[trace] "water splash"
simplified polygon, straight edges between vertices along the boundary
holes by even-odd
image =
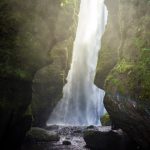
[[[59,102],[56,107],[53,111],[47,123],[48,124],[74,125],[100,125],[100,116],[104,115],[105,109],[103,103],[103,99],[105,92],[94,85],[94,81],[97,63],[99,50],[101,45],[101,38],[104,32],[107,19],[108,12],[104,3],[104,0],[81,0],[79,16],[79,20],[77,30],[76,37],[74,42],[73,55],[72,61],[71,68],[68,74],[67,80],[67,84],[63,87],[63,98]]]

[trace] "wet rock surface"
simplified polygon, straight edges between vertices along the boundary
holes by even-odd
[[[127,136],[121,129],[117,130],[112,130],[108,128],[108,129],[104,131],[100,129],[101,130],[94,130],[89,129],[84,131],[84,136],[83,136],[86,143],[86,147],[91,149],[94,150],[128,150],[130,149],[135,150],[137,149],[137,145],[128,138]]]
[[[27,134],[26,137],[26,141],[28,142],[32,142],[30,143],[35,142],[48,142],[55,141],[59,141],[60,137],[55,131],[48,131],[44,129],[36,127],[32,128],[31,129]]]
[[[114,98],[116,97],[111,97],[107,95],[104,101],[105,105],[105,106],[107,110],[111,116],[113,123],[113,128],[122,128],[128,135],[131,138],[139,144],[143,149],[148,150],[150,149],[150,125],[149,127],[150,122],[149,111],[150,113],[149,106],[150,104],[148,103],[142,104],[139,102],[129,100],[125,100]]]
[[[41,140],[41,141],[34,140],[34,136],[32,141],[31,139],[30,142],[26,141],[25,142],[23,146],[22,145],[22,150],[88,150],[88,148],[85,148],[86,143],[85,142],[83,138],[83,133],[86,129],[86,127],[80,127],[74,126],[76,127],[68,126],[61,126],[54,125],[47,127],[45,131],[44,129],[44,133],[47,132],[47,134],[51,133],[55,133],[60,137],[59,141],[45,141]],[[41,130],[43,131],[43,129]],[[43,134],[43,132],[41,133]]]
[[[91,150],[127,150],[131,149],[134,150],[138,149],[137,145],[136,145],[132,142],[130,140],[125,133],[121,130],[112,130],[110,126],[99,127],[91,126],[78,126],[80,127],[74,126],[48,126],[46,130],[44,129],[38,128],[34,128],[31,130],[35,129],[29,135],[32,135],[32,141],[30,136],[30,143],[29,141],[25,141],[24,145],[22,146],[22,150]],[[54,132],[56,137],[59,137],[59,140],[53,140],[48,138],[48,134],[49,136],[53,135]],[[45,141],[45,136],[43,138],[43,134],[47,136],[46,140]],[[37,138],[37,131],[38,133],[38,141]]]

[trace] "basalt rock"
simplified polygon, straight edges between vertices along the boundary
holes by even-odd
[[[10,78],[0,78],[0,92],[1,90],[0,99],[0,119],[1,117],[0,126],[0,143],[1,147],[5,147],[6,150],[9,149],[10,146],[12,150],[17,150],[20,146],[24,139],[26,132],[30,129],[32,121],[32,114],[29,106],[32,95],[31,90],[32,92],[32,82],[30,81],[25,81],[20,79]]]
[[[59,141],[60,138],[58,134],[54,132],[46,130],[41,128],[34,127],[30,129],[31,130],[27,132],[26,138],[26,142],[46,142]]]
[[[147,39],[150,39],[149,29],[150,23],[150,0],[117,0],[113,1],[107,0],[105,2],[107,6],[109,14],[108,19],[108,23],[105,32],[103,36],[101,52],[97,70],[96,81],[95,81],[98,86],[104,88],[107,94],[104,101],[106,109],[110,116],[112,122],[113,128],[120,128],[124,130],[132,140],[136,141],[140,145],[145,149],[149,149],[150,141],[150,126],[149,128],[150,120],[150,56],[150,41]]]
[[[128,135],[131,138],[142,147],[147,150],[150,148],[150,128],[149,124],[150,124],[149,110],[149,106],[150,104],[148,103],[143,104],[143,102],[137,102],[130,100],[125,100],[121,98],[116,97],[112,97],[108,95],[105,98],[105,105],[107,110],[111,116],[112,122],[112,127],[115,128],[122,128]]]
[[[32,124],[33,118],[33,111],[31,111],[32,89],[32,81],[36,72],[42,68],[52,63],[52,59],[50,53],[54,46],[58,43],[67,39],[70,37],[70,32],[68,32],[68,28],[70,27],[70,23],[72,23],[73,17],[69,17],[71,13],[68,10],[68,7],[61,7],[61,0],[37,0],[36,2],[31,0],[27,1],[19,1],[15,0],[11,1],[7,0],[1,0],[0,5],[0,59],[0,119],[1,117],[0,126],[0,141],[1,149],[4,145],[5,149],[9,149],[8,146],[15,150],[19,149],[21,144],[24,139],[26,133],[30,128]],[[64,8],[68,13],[66,15],[67,21],[62,16]],[[37,114],[42,114],[43,110],[40,109]],[[71,7],[72,12],[75,11]],[[44,117],[44,124],[46,119]],[[57,53],[55,56],[57,57]]]
[[[128,138],[125,133],[124,133],[120,130],[101,131],[88,130],[84,132],[84,139],[86,143],[86,147],[89,148],[93,150],[115,150],[113,149],[122,150],[126,150],[130,149],[135,150],[136,148],[135,144],[131,142]]]
[[[35,75],[33,81],[33,85],[32,102],[31,106],[33,111],[33,116],[34,120],[33,122],[33,126],[36,126],[45,127],[47,121],[52,111],[55,107],[58,102],[62,97],[63,86],[65,85],[66,81],[66,77],[68,73],[69,67],[70,69],[70,64],[72,52],[72,48],[75,35],[74,33],[76,29],[76,23],[78,11],[78,0],[73,0],[68,3],[59,9],[59,10],[55,9],[55,11],[59,11],[57,18],[55,22],[54,39],[55,37],[56,42],[51,48],[51,52],[50,54],[53,61],[52,64],[46,66],[38,70]],[[56,18],[56,16],[50,15],[52,17]]]

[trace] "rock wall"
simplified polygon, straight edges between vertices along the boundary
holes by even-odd
[[[119,17],[119,0],[114,1],[116,2],[109,0],[105,1],[108,11],[109,15],[108,16],[108,20],[104,35],[103,34],[101,48],[99,55],[99,58],[97,67],[97,71],[95,79],[95,83],[101,88],[104,88],[104,83],[106,78],[110,71],[115,65],[117,63],[118,57],[118,50],[120,43],[120,34]]]
[[[30,105],[31,100],[32,96],[32,82],[30,81],[26,81],[18,79],[12,78],[0,78],[0,119],[1,117],[0,126],[0,145],[6,149],[7,149],[11,146],[12,149],[18,149],[20,145],[23,141],[26,131],[28,131],[31,126],[32,120],[32,116],[29,105]]]
[[[79,2],[80,1],[76,0],[75,1],[71,1],[63,6],[59,11],[55,27],[55,36],[61,40],[57,40],[56,44],[52,47],[51,52],[51,57],[53,61],[51,65],[48,65],[44,67],[37,71],[35,75],[33,80],[33,84],[32,105],[31,104],[33,115],[33,126],[37,126],[44,127],[46,126],[46,122],[55,106],[62,97],[63,86],[65,85],[67,75],[70,68],[71,59],[73,46],[75,35],[77,23],[77,16],[79,8]],[[64,38],[60,37],[64,36]]]
[[[134,140],[145,149],[149,149],[150,141],[149,139],[150,135],[150,129],[149,125],[150,121],[150,81],[150,36],[149,32],[150,20],[150,0],[114,0],[116,1],[109,0],[105,0],[106,4],[108,8],[109,13],[108,24],[105,33],[103,37],[101,53],[100,54],[97,72],[96,79],[95,81],[98,86],[104,88],[106,91],[106,96],[104,102],[107,110],[112,120],[115,127],[123,129]]]
[[[30,129],[33,120],[35,120],[33,113],[31,104],[32,96],[32,81],[37,71],[53,62],[54,56],[51,55],[51,50],[57,45],[63,41],[70,38],[74,34],[70,28],[74,18],[73,14],[74,10],[70,4],[70,8],[64,6],[64,1],[60,0],[37,0],[36,2],[32,0],[21,1],[15,0],[1,0],[0,3],[0,59],[0,113],[1,120],[0,123],[0,145],[6,149],[11,145],[11,149],[19,149],[27,131]],[[59,76],[56,80],[58,81],[50,82],[50,84],[58,84],[53,90],[51,87],[52,93],[59,94],[55,88],[62,89],[62,81]],[[60,68],[50,67],[52,72],[51,73],[50,80],[52,81],[57,73],[60,74]],[[63,60],[62,64],[66,63],[66,57],[62,58],[67,54],[59,54],[60,51],[55,52],[53,51],[56,57],[61,55],[59,61]],[[63,50],[65,47],[63,44]],[[51,92],[50,90],[50,94],[52,97]],[[57,71],[53,70],[56,69]]]

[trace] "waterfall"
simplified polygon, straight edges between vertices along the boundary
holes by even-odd
[[[59,101],[57,105],[54,109],[47,122],[47,124],[71,125],[100,125],[100,117],[105,113],[105,109],[103,104],[103,100],[105,93],[102,89],[100,89],[94,85],[94,81],[96,70],[98,55],[100,49],[101,43],[101,39],[104,32],[107,19],[108,12],[104,3],[104,0],[81,0],[78,25],[74,43],[73,54],[71,67],[67,77],[67,82],[63,89],[63,98]]]

